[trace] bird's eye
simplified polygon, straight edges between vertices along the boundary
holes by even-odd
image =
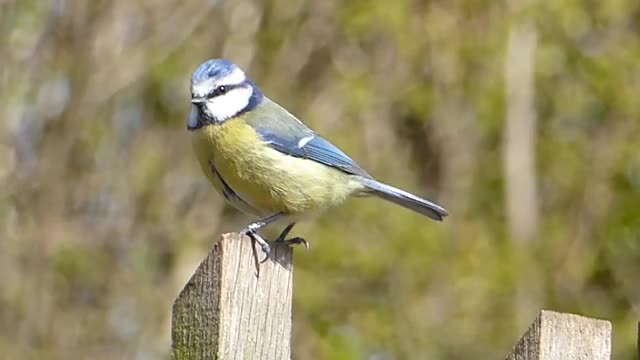
[[[229,91],[229,87],[227,86],[221,85],[212,90],[207,96],[207,98],[212,98],[218,96],[223,95]]]

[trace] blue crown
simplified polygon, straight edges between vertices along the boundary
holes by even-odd
[[[195,84],[205,80],[218,77],[222,77],[231,73],[237,66],[229,60],[223,59],[212,59],[205,62],[198,67],[195,71],[192,76],[192,83]]]

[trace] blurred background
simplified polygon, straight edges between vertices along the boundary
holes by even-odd
[[[310,251],[295,250],[294,359],[502,359],[542,307],[612,320],[614,327],[614,359],[633,359],[637,322],[640,312],[640,2],[629,0],[589,1],[277,0],[260,1],[150,0],[132,1],[0,0],[0,356],[9,359],[169,359],[171,302],[220,233],[239,229],[251,220],[226,207],[200,173],[184,123],[189,110],[189,82],[192,71],[207,58],[226,57],[242,66],[267,94],[350,154],[377,178],[439,201],[452,213],[444,223],[437,223],[377,200],[357,199],[295,229],[312,243]]]

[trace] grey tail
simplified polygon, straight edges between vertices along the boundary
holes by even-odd
[[[360,180],[369,192],[381,198],[421,214],[438,221],[442,221],[449,213],[442,207],[430,201],[421,198],[402,190],[379,182],[370,178],[360,177]]]

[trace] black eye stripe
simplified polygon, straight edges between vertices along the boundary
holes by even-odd
[[[221,85],[213,89],[207,96],[207,98],[212,98],[218,96],[223,95],[236,88],[242,87],[244,85],[240,84],[234,84],[230,85]]]

